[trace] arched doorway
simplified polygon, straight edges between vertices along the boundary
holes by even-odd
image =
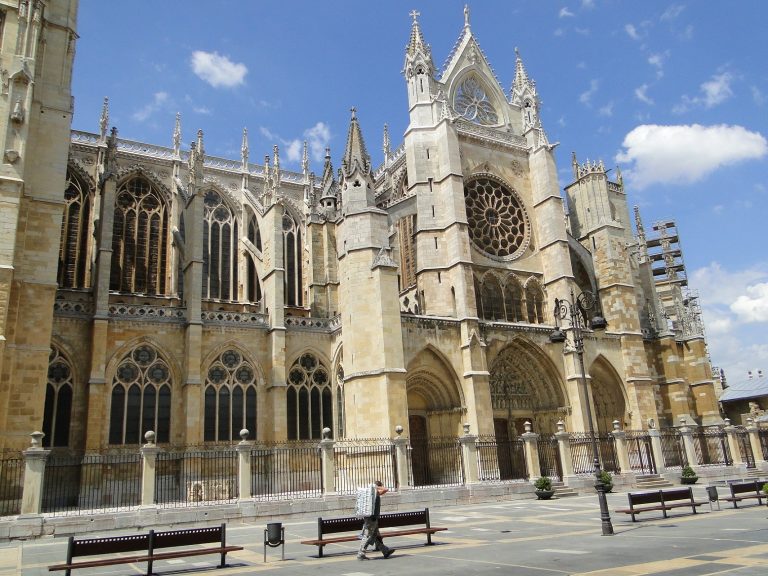
[[[494,415],[494,427],[497,437],[507,438],[522,434],[524,430],[524,422],[531,421],[534,431],[547,434],[555,431],[557,422],[565,412],[566,403],[565,396],[556,371],[542,351],[532,343],[521,339],[513,342],[502,350],[491,363],[490,374],[491,401]]]
[[[618,419],[623,429],[630,420],[626,410],[626,402],[621,379],[611,364],[604,357],[598,357],[593,363],[589,371],[591,377],[592,397],[596,430],[601,434],[606,434],[613,430],[613,421]]]

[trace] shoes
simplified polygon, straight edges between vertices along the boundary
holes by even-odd
[[[370,559],[366,556],[362,554],[358,554],[357,556],[357,560],[362,560],[360,561],[368,560]]]
[[[383,557],[386,559],[390,557],[395,551],[395,549],[393,548],[391,548],[384,552]]]

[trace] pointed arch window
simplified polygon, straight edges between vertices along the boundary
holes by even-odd
[[[43,441],[43,447],[62,447],[69,446],[72,410],[73,390],[74,386],[72,366],[69,359],[54,345],[49,356],[49,362],[44,409],[43,430],[44,434]]]
[[[284,238],[284,260],[286,269],[285,276],[285,304],[288,306],[303,306],[303,253],[301,232],[295,220],[288,213],[284,213],[282,220],[282,226]]]
[[[483,279],[481,291],[482,308],[485,319],[492,320],[497,320],[504,321],[505,319],[503,304],[504,304],[501,287],[498,279],[491,275]]]
[[[326,427],[333,429],[333,418],[331,384],[328,370],[318,359],[314,354],[307,352],[294,362],[288,374],[287,405],[288,440],[320,439],[322,435],[322,429]]]
[[[91,217],[93,206],[94,193],[86,182],[72,171],[68,169],[67,180],[67,185],[64,196],[65,200],[65,205],[61,231],[57,279],[60,288],[86,288],[90,283],[89,270],[90,258],[89,254]]]
[[[206,376],[204,399],[204,438],[205,442],[220,441],[229,441],[239,438],[240,431],[244,428],[249,430],[251,439],[257,434],[257,403],[256,372],[252,363],[237,350],[229,349],[219,355],[209,367]]]
[[[490,101],[486,91],[479,79],[472,74],[459,84],[454,97],[454,109],[463,117],[472,122],[482,125],[495,125],[499,122],[497,113]]]
[[[238,299],[238,223],[230,208],[226,205],[219,194],[213,190],[205,192],[204,201],[203,246],[203,298],[207,298],[234,301]]]
[[[416,215],[410,215],[398,220],[397,224],[398,230],[400,258],[400,290],[402,291],[416,285],[416,263],[417,253],[414,238],[414,234],[416,227]]]
[[[543,311],[544,297],[542,289],[538,285],[537,283],[533,282],[526,287],[526,300],[527,318],[529,323],[534,323],[539,324],[544,323],[544,316]]]
[[[522,289],[519,283],[513,279],[509,279],[504,288],[504,302],[507,322],[521,322],[525,321],[523,314],[523,298]]]
[[[168,239],[168,207],[161,193],[143,177],[135,176],[118,187],[114,216],[110,289],[122,292],[131,292],[163,296],[166,292],[166,274]]]
[[[139,444],[145,433],[151,430],[155,432],[157,443],[168,443],[170,438],[171,399],[172,379],[171,372],[168,364],[152,345],[144,344],[135,348],[121,360],[112,381],[109,432],[109,444]]]
[[[345,401],[344,392],[344,370],[342,364],[339,364],[336,373],[336,398],[337,438],[343,438],[345,435],[345,412],[344,405]]]

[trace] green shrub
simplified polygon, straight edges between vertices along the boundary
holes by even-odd
[[[547,476],[542,476],[535,481],[534,485],[537,490],[546,490],[548,491],[552,489],[552,483],[551,479]]]
[[[694,478],[698,476],[691,466],[688,465],[682,468],[682,477],[690,478]]]
[[[608,486],[612,486],[613,482],[612,480],[612,476],[610,472],[604,470],[600,472],[600,480],[604,485]]]
[[[768,483],[767,483],[763,485],[762,490],[767,496],[768,494]]]

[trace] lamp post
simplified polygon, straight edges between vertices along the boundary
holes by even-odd
[[[562,299],[555,299],[554,315],[556,322],[556,330],[550,334],[550,341],[554,343],[563,343],[566,339],[566,334],[560,329],[559,320],[569,319],[573,333],[574,348],[578,358],[580,371],[580,378],[586,410],[593,452],[595,476],[595,486],[598,496],[602,528],[602,535],[613,535],[614,533],[607,503],[605,486],[601,477],[601,467],[597,439],[595,433],[583,357],[584,353],[584,347],[582,330],[586,327],[587,312],[596,308],[596,297],[591,292],[585,291],[575,297],[572,288],[570,294],[570,300]],[[590,321],[590,328],[594,330],[603,330],[606,326],[606,320],[597,313]]]

